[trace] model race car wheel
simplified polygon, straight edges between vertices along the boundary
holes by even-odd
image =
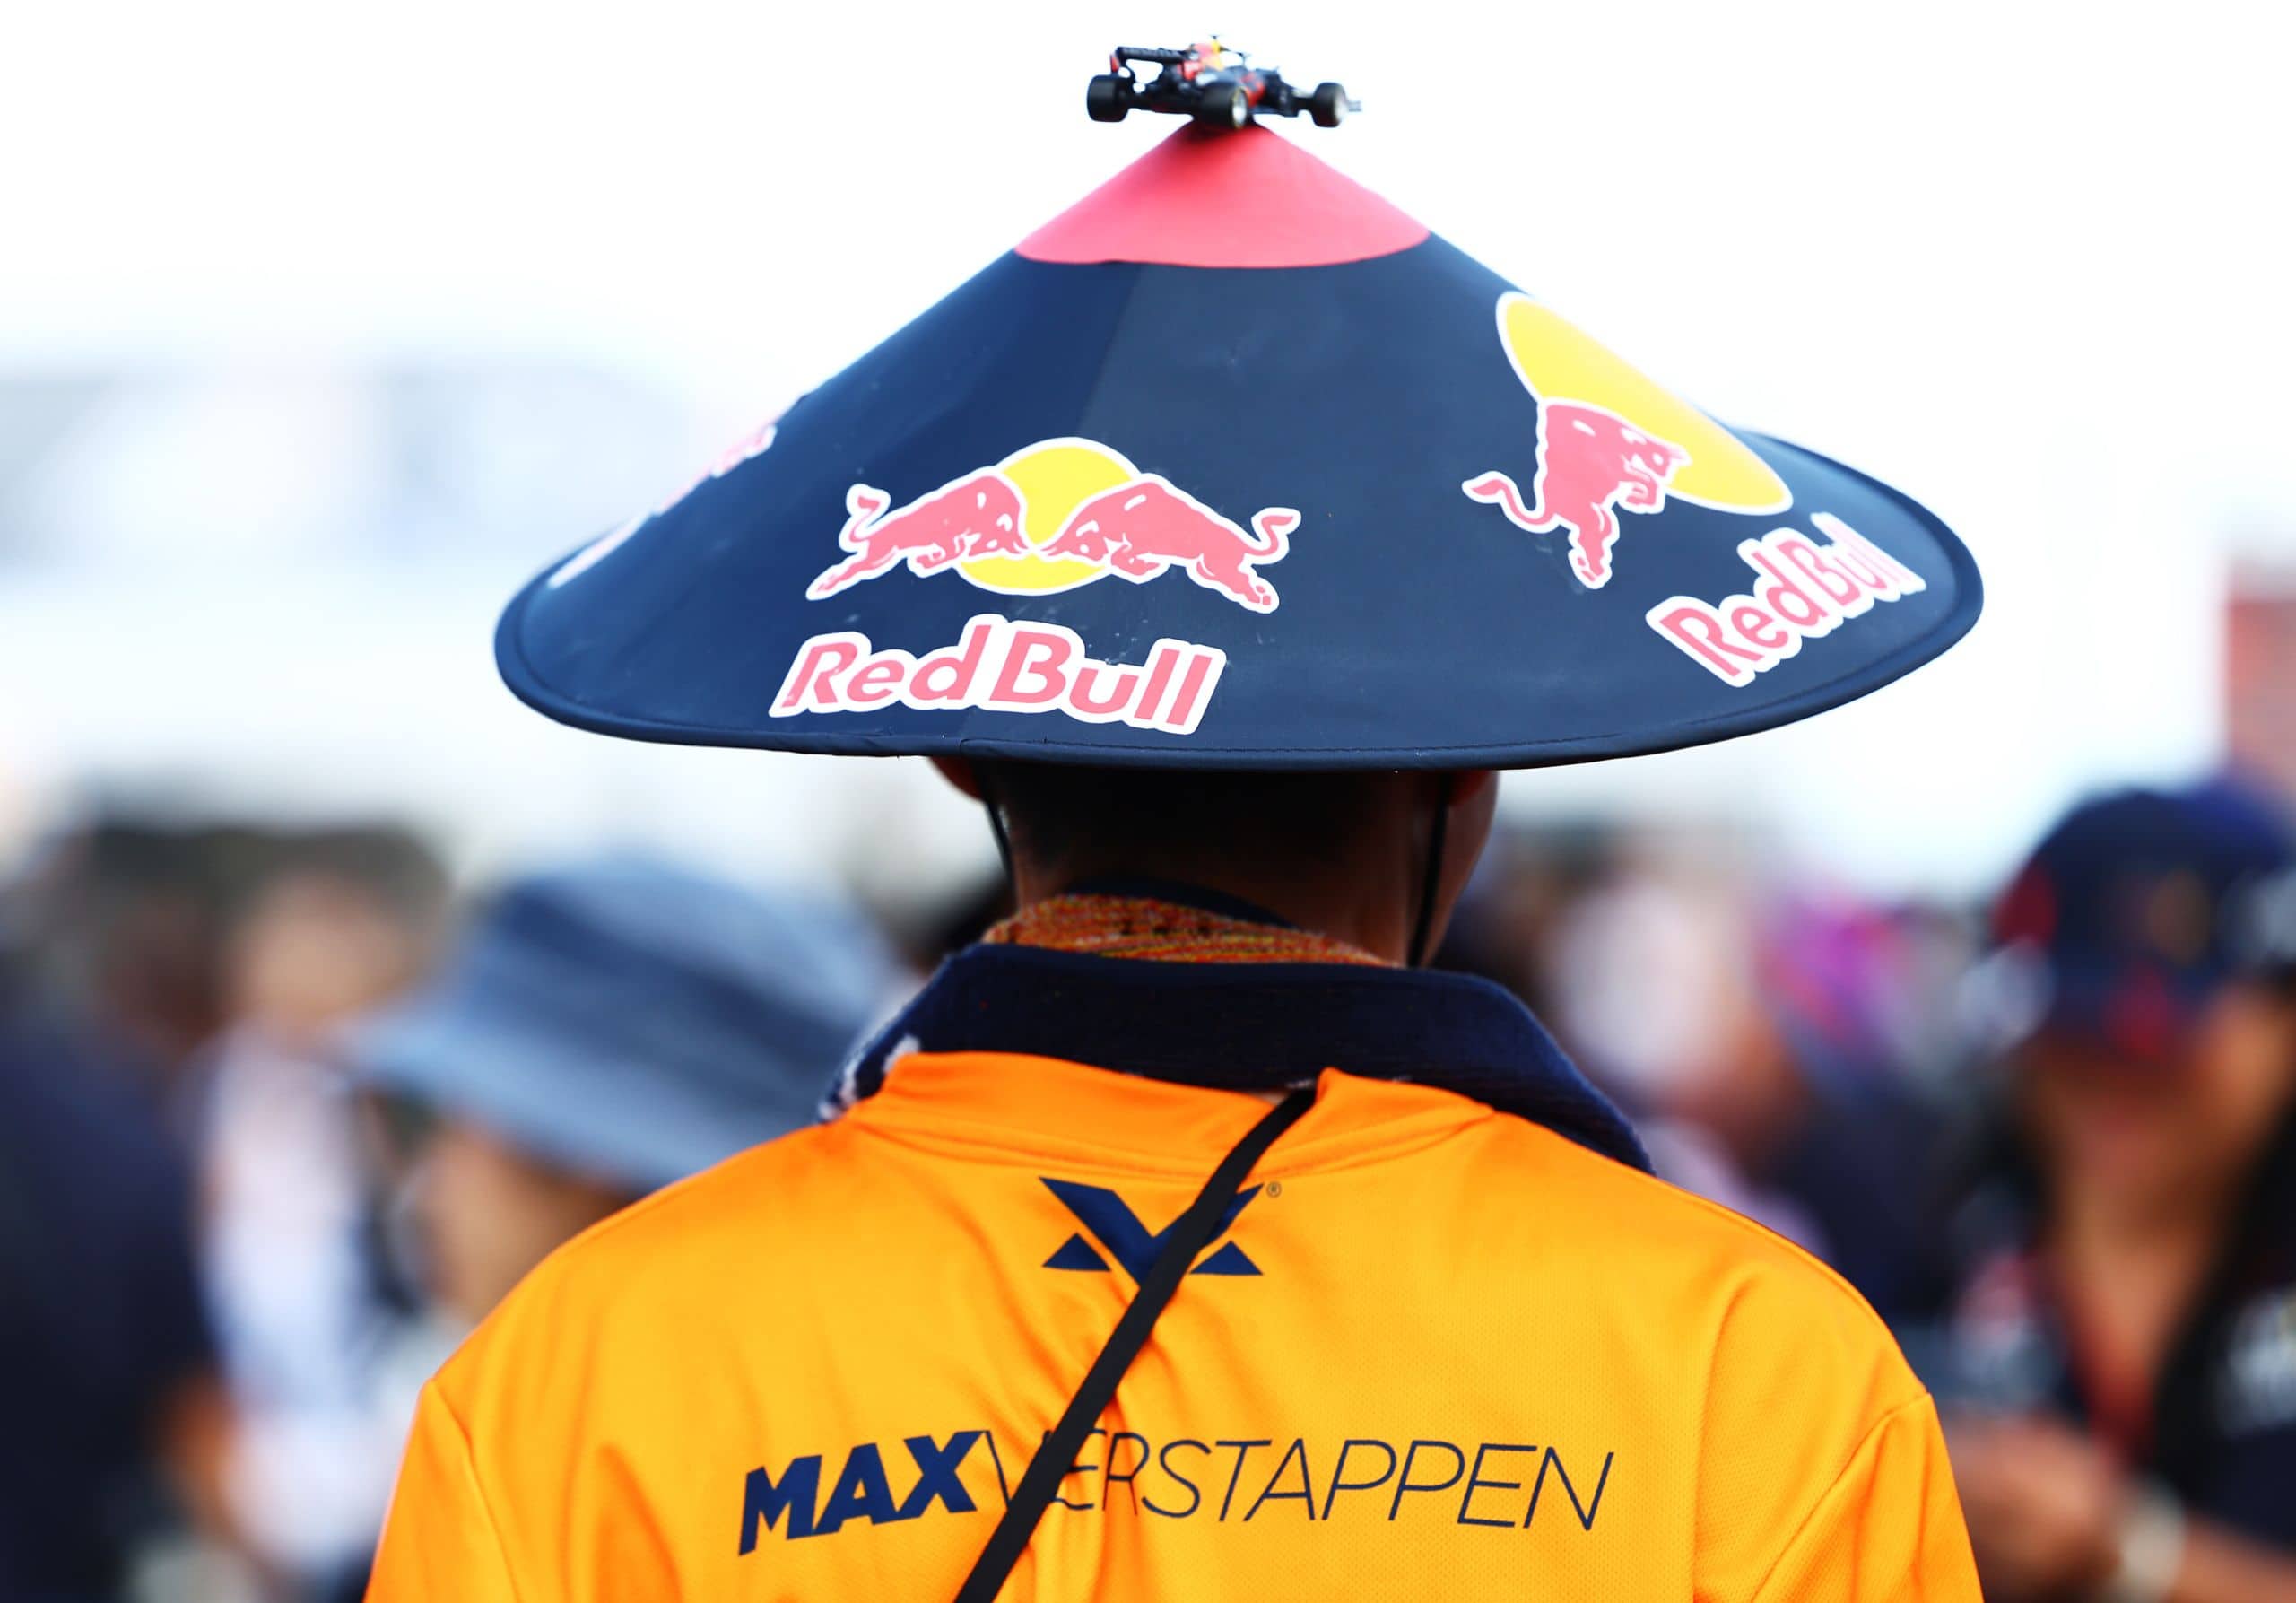
[[[1196,120],[1206,126],[1231,130],[1242,129],[1251,119],[1252,112],[1248,98],[1241,85],[1216,85],[1205,92],[1196,112]]]
[[[1086,100],[1088,115],[1091,120],[1112,123],[1123,121],[1130,108],[1130,86],[1123,77],[1111,74],[1094,75],[1089,80]]]
[[[1346,111],[1347,97],[1342,84],[1326,81],[1318,85],[1309,99],[1309,112],[1315,126],[1329,128],[1339,126]]]

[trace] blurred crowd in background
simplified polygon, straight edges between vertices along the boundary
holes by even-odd
[[[51,836],[10,876],[0,1054],[0,1372],[13,1378],[0,1453],[0,1599],[309,1603],[358,1595],[418,1384],[460,1335],[551,1248],[657,1187],[812,1118],[846,1050],[935,963],[1004,911],[1001,881],[907,906],[760,889],[641,855],[601,856],[458,886],[421,833],[389,822],[311,831],[119,816],[83,818]],[[1518,825],[1496,842],[1438,960],[1519,993],[1638,1122],[1664,1176],[1778,1229],[1838,1268],[1890,1322],[1948,1412],[1979,1543],[2010,1532],[1989,1568],[2001,1597],[2046,1596],[2051,1532],[2033,1476],[2114,1478],[2169,1454],[2184,1485],[2228,1486],[2225,1517],[2287,1536],[2284,1478],[2241,1491],[2235,1404],[2267,1428],[2296,1422],[2296,1307],[2288,1254],[2296,1002],[2260,941],[2296,953],[2296,876],[2271,785],[2248,776],[2167,792],[2127,790],[2082,808],[1993,896],[1882,902],[1781,865],[1770,841],[1742,830]],[[2179,1351],[2207,1321],[2239,1320],[2247,1390],[2193,1399]]]

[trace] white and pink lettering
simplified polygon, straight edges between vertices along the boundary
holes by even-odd
[[[970,706],[974,684],[991,634],[993,619],[978,616],[969,623],[958,647],[926,655],[909,682],[909,705]]]
[[[995,685],[984,705],[1022,712],[1043,710],[1058,703],[1069,687],[1070,665],[1083,654],[1080,637],[1064,628],[1029,624],[1012,627]]]
[[[1090,657],[1076,632],[1057,623],[1016,623],[996,614],[978,614],[969,620],[959,643],[917,657],[899,649],[876,650],[862,633],[841,632],[813,636],[801,644],[770,709],[772,717],[870,710],[894,701],[925,711],[974,708],[1027,713],[1057,712],[1087,723],[1123,722],[1132,727],[1184,735],[1195,732],[1213,698],[1227,659],[1221,649],[1170,639],[1158,640],[1143,665],[1103,662]]]
[[[1850,620],[1863,616],[1878,602],[1893,601],[1927,588],[1919,576],[1831,513],[1819,512],[1811,520],[1831,542],[1822,546],[1805,532],[1784,527],[1739,544],[1737,553],[1753,572],[1751,590],[1710,603],[1687,596],[1674,596],[1648,609],[1645,619],[1654,630],[1709,671],[1733,686],[1749,685],[1760,673],[1799,653],[1805,640],[1819,640]]]
[[[856,632],[815,635],[806,641],[788,674],[771,710],[773,716],[787,716],[802,710],[833,710],[840,707],[836,682],[849,673],[871,649],[867,638]]]

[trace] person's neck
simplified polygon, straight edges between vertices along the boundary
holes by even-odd
[[[2085,1328],[2092,1359],[2130,1388],[2150,1383],[2209,1271],[2229,1215],[2222,1198],[2187,1196],[2151,1209],[2132,1207],[2126,1196],[2111,1188],[2074,1184],[2057,1187],[2049,1201],[2048,1251],[2056,1275]]]
[[[2066,1175],[2049,1188],[2046,1204],[2053,1237],[2084,1256],[2149,1258],[2206,1254],[2231,1213],[2231,1197],[2216,1187],[2187,1187],[2147,1199],[2132,1197],[2127,1188],[2077,1175]]]
[[[1290,876],[1127,869],[1048,875],[1016,863],[1014,876],[1015,902],[1020,910],[1055,897],[1108,884],[1157,883],[1206,891],[1261,909],[1297,928],[1330,937],[1395,964],[1403,963],[1409,940],[1406,917],[1401,910],[1408,898],[1399,886],[1383,898],[1362,881],[1332,884],[1347,876],[1326,876],[1326,882]]]

